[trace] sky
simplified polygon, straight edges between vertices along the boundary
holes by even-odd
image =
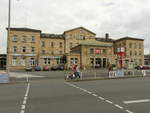
[[[82,26],[90,30],[95,33],[97,37],[104,37],[105,33],[109,33],[110,38],[116,39],[121,38],[127,36],[131,37],[144,39],[144,44],[145,54],[150,53],[150,0],[11,0],[11,27],[25,27],[42,30],[43,33],[52,33],[61,34],[65,31],[73,28]],[[0,0],[0,53],[6,53],[7,33],[6,28],[8,25],[8,0]]]

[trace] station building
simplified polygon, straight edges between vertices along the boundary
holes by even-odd
[[[127,66],[131,63],[134,63],[134,65],[143,65],[144,63],[144,39],[135,38],[129,37],[124,37],[116,40],[112,38],[110,38],[108,33],[106,33],[105,37],[97,37],[95,33],[83,27],[79,27],[77,28],[76,28],[65,31],[61,34],[52,34],[44,33],[43,34],[41,30],[26,28],[12,28],[10,29],[9,40],[9,48],[8,52],[9,60],[9,64],[10,70],[16,70],[25,69],[25,67],[29,66],[33,66],[33,67],[37,66],[37,65],[42,67],[47,66],[51,67],[59,65],[64,65],[68,68],[71,68],[74,64],[78,64],[81,68],[90,68],[94,67],[99,68],[104,68],[109,67],[107,66],[111,64],[118,65],[119,67],[120,59],[123,65],[123,66]],[[118,54],[118,48],[124,48],[124,55],[120,56]]]

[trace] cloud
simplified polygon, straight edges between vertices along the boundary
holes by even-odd
[[[150,48],[149,41],[150,41],[149,36],[150,36],[149,32],[150,24],[149,20],[150,14],[150,6],[149,8],[150,0],[43,0],[45,1],[37,0],[12,0],[12,11],[11,26],[16,27],[29,27],[42,30],[43,32],[52,33],[63,33],[64,31],[75,27],[82,26],[86,27],[97,34],[97,36],[103,37],[106,32],[110,33],[110,36],[116,39],[121,37],[128,36],[136,37],[145,39],[145,47],[147,50]],[[0,30],[0,45],[2,48],[6,48],[6,39],[7,33],[5,29],[7,25],[8,5],[8,1],[4,0],[0,0],[1,7],[0,8],[0,23],[1,21]],[[4,53],[6,49],[2,49]]]

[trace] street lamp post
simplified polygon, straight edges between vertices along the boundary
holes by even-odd
[[[7,38],[7,73],[9,76],[9,70],[10,72],[9,67],[9,43],[10,31],[10,27],[11,13],[11,0],[9,0],[8,13],[8,25]]]

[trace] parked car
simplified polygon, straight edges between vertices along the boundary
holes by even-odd
[[[32,71],[32,67],[29,66],[24,69],[27,71]]]
[[[57,68],[57,70],[64,70],[64,65],[58,65]]]
[[[136,66],[135,69],[139,70],[144,69],[142,70],[150,69],[150,67],[148,66]]]
[[[57,66],[53,66],[52,65],[51,70],[57,70]]]
[[[134,68],[138,70],[142,69],[142,66],[137,66]]]
[[[149,67],[147,66],[142,66],[142,69],[147,70],[145,69],[149,69]]]
[[[49,71],[50,70],[48,66],[44,66],[43,69],[43,71]]]
[[[33,69],[36,71],[41,71],[42,70],[40,66],[37,66]]]

